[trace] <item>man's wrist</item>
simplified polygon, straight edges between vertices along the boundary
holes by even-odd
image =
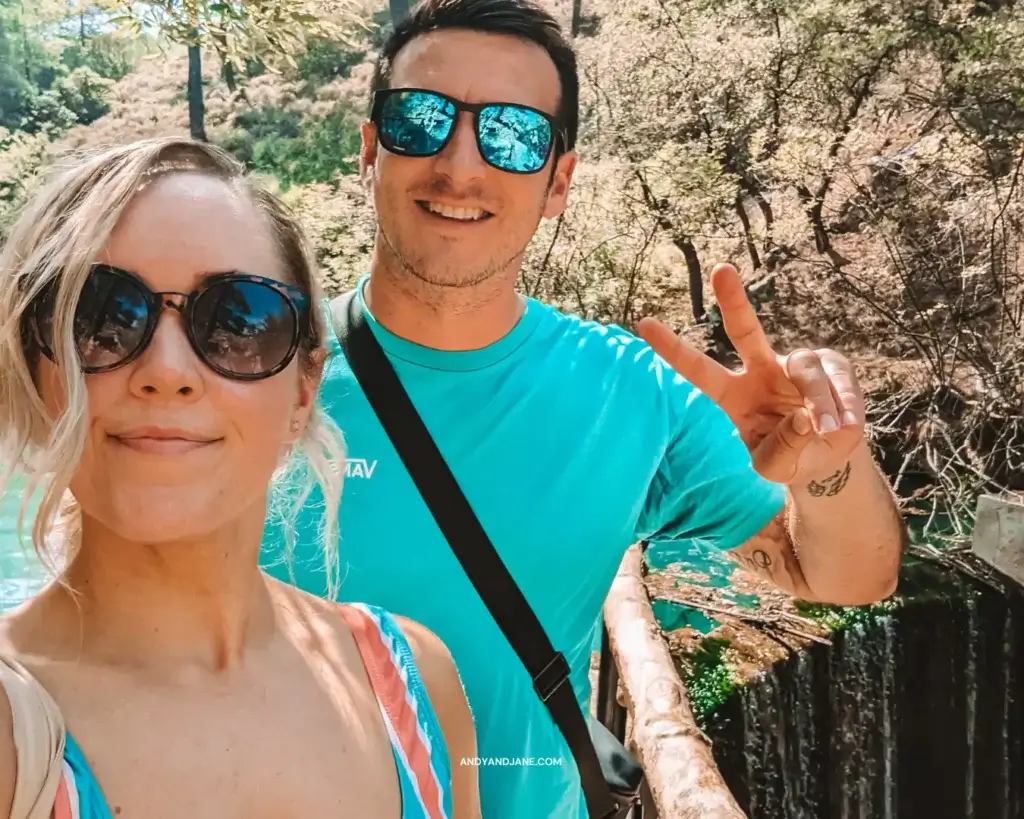
[[[867,440],[862,440],[846,459],[837,463],[832,469],[810,477],[802,476],[788,486],[789,491],[794,500],[821,501],[841,498],[847,494],[850,483],[864,477],[863,473],[875,473],[873,458]]]

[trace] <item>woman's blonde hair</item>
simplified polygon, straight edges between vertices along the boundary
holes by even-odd
[[[327,333],[322,291],[315,272],[315,262],[299,225],[276,197],[251,182],[242,164],[215,146],[182,138],[161,138],[115,147],[58,170],[49,182],[24,208],[0,254],[0,497],[15,472],[23,472],[28,479],[17,528],[20,533],[33,496],[43,490],[32,532],[32,546],[51,571],[58,572],[58,557],[66,561],[77,544],[79,512],[67,489],[84,451],[88,421],[87,394],[72,336],[73,312],[93,262],[101,252],[126,207],[141,190],[155,179],[177,173],[196,173],[222,180],[243,194],[268,220],[290,281],[309,294],[311,303],[309,341],[300,354],[300,363],[309,375],[319,367]],[[283,525],[289,557],[293,546],[296,517],[317,482],[324,498],[322,534],[330,595],[336,591],[337,526],[345,453],[340,430],[316,404],[290,462],[275,476],[277,484],[297,482],[300,488],[279,495],[292,498],[291,521]],[[27,318],[32,301],[52,282],[56,284],[52,348],[68,402],[60,418],[51,418],[36,387],[37,348],[31,341]]]

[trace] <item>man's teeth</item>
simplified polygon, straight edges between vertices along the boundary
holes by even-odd
[[[427,207],[430,212],[441,215],[448,218],[466,221],[473,221],[481,219],[488,215],[487,212],[481,209],[469,208],[456,208],[431,202],[427,202]]]

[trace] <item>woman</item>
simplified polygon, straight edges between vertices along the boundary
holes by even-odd
[[[34,546],[57,567],[57,582],[0,621],[0,677],[6,697],[0,708],[0,816],[34,817],[405,817],[479,817],[474,768],[457,761],[475,755],[474,728],[458,675],[445,646],[424,627],[373,608],[330,604],[269,579],[257,565],[272,476],[300,463],[325,497],[325,552],[331,572],[343,453],[337,432],[315,406],[325,331],[318,286],[299,230],[274,198],[248,184],[236,163],[213,147],[182,140],[156,140],[118,148],[68,169],[43,190],[17,223],[0,258],[0,461],[28,474],[45,491],[33,531]]]

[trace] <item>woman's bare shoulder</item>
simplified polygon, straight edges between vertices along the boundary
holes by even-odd
[[[437,635],[420,623],[403,616],[392,615],[406,638],[420,674],[432,699],[436,696],[460,699],[464,696],[461,679],[449,649]],[[342,614],[341,604],[314,596],[275,580],[271,582],[271,592],[279,609],[287,614],[290,620],[304,622],[307,627],[314,625],[323,633],[348,633]],[[352,638],[345,637],[345,643]]]
[[[443,728],[448,732],[445,723],[454,724],[461,730],[470,714],[461,677],[450,650],[438,636],[423,624],[402,616],[394,616],[408,642],[420,676]]]
[[[401,629],[407,640],[421,674],[426,679],[428,675],[444,677],[458,676],[453,658],[446,644],[432,631],[421,623],[400,615],[394,615],[394,619]]]

